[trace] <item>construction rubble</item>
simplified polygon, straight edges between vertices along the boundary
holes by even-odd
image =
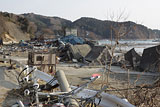
[[[131,104],[139,105],[137,103],[130,101],[128,102],[117,97],[103,92],[108,89],[107,85],[103,85],[100,90],[96,90],[86,89],[88,85],[100,78],[100,74],[96,74],[88,78],[87,82],[83,84],[79,84],[78,86],[73,86],[69,84],[65,74],[62,70],[57,70],[56,68],[57,64],[69,64],[80,63],[84,65],[89,67],[94,66],[106,67],[108,65],[120,66],[121,68],[130,69],[143,72],[143,71],[154,72],[160,72],[160,61],[159,63],[160,55],[160,45],[144,49],[142,56],[137,53],[134,48],[120,55],[116,55],[112,56],[111,47],[104,45],[104,46],[96,44],[96,43],[91,41],[87,41],[79,37],[76,37],[71,35],[71,36],[64,37],[57,39],[52,40],[34,41],[20,41],[18,44],[2,45],[0,52],[0,62],[3,63],[9,62],[10,66],[7,68],[11,70],[19,67],[20,71],[17,78],[18,84],[19,87],[15,90],[17,95],[21,96],[17,102],[11,106],[16,107],[18,106],[23,107],[29,106],[46,107],[86,107],[90,106],[93,107],[100,106],[105,107],[107,104],[111,107],[117,106],[124,107],[135,107]],[[12,61],[12,55],[19,58],[18,54],[19,52],[27,54],[27,60],[26,64],[22,64],[18,61]],[[137,92],[136,91],[133,97],[136,97]],[[159,81],[156,84],[158,88],[159,86]],[[132,102],[132,104],[128,103]]]
[[[0,54],[3,56],[11,56],[12,52],[42,52],[40,51],[49,52],[54,52],[56,55],[57,62],[77,63],[83,63],[84,65],[91,66],[103,66],[109,64],[122,67],[123,68],[134,69],[132,70],[143,71],[156,72],[160,71],[159,62],[159,57],[160,59],[159,52],[159,45],[157,46],[152,47],[144,49],[142,56],[137,53],[134,48],[125,53],[120,55],[116,55],[112,56],[111,53],[111,46],[110,49],[108,45],[103,46],[99,45],[95,42],[83,39],[82,38],[71,35],[69,36],[56,39],[46,40],[24,41],[20,41],[18,44],[12,43],[14,44],[5,45],[1,47]]]
[[[131,67],[136,70],[144,72],[160,72],[160,60],[159,62],[160,54],[160,45],[156,46],[155,46],[148,48],[144,49],[142,56],[141,56],[137,53],[136,52],[134,49],[134,48],[128,51],[124,56],[126,61],[128,61]]]
[[[95,102],[95,98],[100,94],[101,94],[103,90],[102,90],[98,92],[94,95],[87,98],[77,95],[78,94],[86,87],[88,86],[88,84],[94,81],[99,78],[98,76],[94,77],[91,78],[90,81],[84,84],[79,87],[77,87],[70,86],[67,80],[63,71],[57,71],[54,77],[38,70],[34,67],[34,68],[27,67],[23,69],[18,77],[18,81],[20,86],[19,93],[17,94],[23,95],[23,99],[20,100],[15,104],[11,107],[17,107],[16,105],[18,105],[22,107],[31,106],[35,106],[39,107],[43,106],[50,107],[50,106],[55,107],[59,106],[66,107],[84,107],[89,104],[97,105]],[[45,82],[41,83],[39,79],[43,80]],[[55,88],[59,86],[61,88],[57,89]],[[89,100],[91,101],[86,100],[90,98],[93,98]],[[46,89],[47,91],[47,92],[45,91]]]

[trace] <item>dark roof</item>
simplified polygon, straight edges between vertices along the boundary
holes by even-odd
[[[140,65],[141,69],[149,71],[156,71],[157,70],[159,65],[160,65],[159,63],[160,59],[159,61],[160,57],[160,45],[156,46],[144,49],[141,60]]]
[[[136,67],[135,66],[134,64],[138,62],[140,62],[141,56],[136,52],[134,48],[133,48],[130,50],[125,54],[124,53],[125,60],[129,62],[132,67]],[[133,58],[134,58],[134,59],[133,60]]]
[[[87,61],[92,61],[98,58],[99,56],[103,51],[106,47],[104,46],[94,46],[91,50],[87,55],[85,58]]]

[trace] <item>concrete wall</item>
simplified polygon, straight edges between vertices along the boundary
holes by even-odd
[[[56,58],[55,54],[34,54],[34,64],[56,64]]]
[[[34,53],[29,53],[28,58],[28,65],[30,65],[37,66],[41,71],[48,72],[52,72],[56,70],[56,54],[50,53],[36,53],[32,52]]]

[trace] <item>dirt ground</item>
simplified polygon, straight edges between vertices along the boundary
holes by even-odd
[[[57,70],[63,70],[65,73],[68,80],[71,86],[72,85],[78,86],[87,82],[92,75],[93,74],[100,74],[101,76],[101,77],[89,85],[87,88],[95,90],[100,90],[103,84],[108,86],[107,90],[111,90],[115,88],[116,89],[122,89],[132,86],[136,85],[149,84],[153,84],[159,77],[159,75],[148,75],[132,74],[122,73],[118,73],[110,72],[109,75],[108,84],[107,81],[107,73],[108,72],[104,73],[104,67],[83,67],[79,68],[75,67],[69,67],[59,66],[58,65]],[[118,96],[121,97],[120,95],[114,92],[111,91],[107,92]],[[117,70],[117,69],[113,67],[113,70]]]
[[[97,73],[101,75],[101,78],[90,84],[87,88],[95,90],[100,90],[102,86],[102,84],[107,84],[108,87],[107,90],[119,89],[123,89],[133,85],[136,83],[138,83],[135,85],[146,84],[153,84],[159,77],[159,75],[146,75],[132,74],[128,75],[127,73],[120,73],[110,72],[109,79],[109,83],[106,82],[106,79],[104,82],[104,78],[108,78],[107,77],[104,72],[104,67],[87,67],[71,66],[68,64],[58,64],[56,68],[58,70],[63,70],[65,73],[68,81],[70,85],[79,86],[87,82],[92,75],[93,74]],[[4,64],[5,63],[0,63],[0,105],[4,107],[6,107],[10,106],[16,102],[18,99],[20,97],[15,94],[13,90],[18,88],[17,77],[20,71],[19,69],[9,69],[10,65],[8,63]],[[125,96],[121,95],[121,92],[110,91],[106,91],[107,93],[116,95],[122,98]],[[119,68],[113,67],[112,71],[118,71],[123,69]],[[25,62],[26,55],[22,55],[25,56],[23,59],[24,60],[18,60],[23,62],[21,63],[25,63]],[[19,58],[17,58],[17,54],[16,56],[11,58],[15,59],[13,58],[18,59],[22,56],[19,56]]]
[[[1,63],[0,64],[0,105],[3,107],[5,107],[5,104],[3,103],[9,103],[13,102],[10,100],[16,100],[14,99],[9,100],[11,101],[7,101],[6,98],[8,96],[8,92],[9,92],[13,89],[17,89],[18,87],[18,83],[16,78],[19,72],[18,73],[16,69],[9,69],[10,65],[6,63],[7,64]]]

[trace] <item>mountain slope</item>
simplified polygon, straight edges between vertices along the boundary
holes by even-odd
[[[126,22],[121,22],[105,21],[99,20],[92,18],[84,18],[86,17],[78,19],[74,22],[74,26],[78,27],[85,30],[86,31],[95,33],[95,35],[99,35],[102,36],[100,37],[104,39],[106,38],[110,38],[112,34],[113,37],[115,37],[116,33],[115,31],[119,31],[121,32],[117,35],[119,35],[122,33],[126,34],[121,38],[128,39],[147,39],[154,38],[159,36],[160,35],[156,33],[156,31],[149,29],[146,27],[142,25],[138,24],[135,23],[130,21]]]
[[[40,15],[32,14],[34,13],[30,13],[26,14],[23,14],[23,16],[29,20],[31,22],[35,24],[37,28],[35,32],[35,34],[37,37],[42,36],[50,38],[54,38],[58,35],[64,35],[64,27],[70,27],[72,23],[73,22],[57,17],[49,17]]]
[[[6,13],[4,13],[0,12],[0,37],[3,38],[4,43],[5,42],[19,42],[21,40],[29,40],[30,38],[30,34],[28,33],[29,25],[29,24],[28,20],[20,16],[9,13],[4,12]]]
[[[56,17],[49,17],[38,15],[31,13],[27,14],[23,14],[23,16],[36,25],[38,29],[36,33],[35,34],[36,36],[40,36],[41,35],[48,38],[49,37],[55,37],[58,35],[62,35],[66,34],[64,32],[65,28],[77,28],[78,30],[78,36],[94,39],[107,39],[111,38],[111,34],[114,39],[116,33],[115,30],[116,28],[116,31],[120,31],[120,34],[124,34],[126,35],[120,38],[127,39],[149,39],[153,38],[160,37],[160,35],[159,30],[151,30],[144,26],[130,21],[124,22],[105,21],[100,20],[93,18],[91,18],[83,17],[73,22],[72,22],[68,20]]]
[[[160,37],[160,30],[153,30],[148,28],[144,26],[130,21],[124,22],[117,22],[105,20],[105,21],[92,18],[83,17],[73,22],[70,21],[62,18],[56,17],[51,17],[39,15],[32,13],[17,15],[10,13],[4,12],[0,12],[0,37],[4,39],[3,40],[7,42],[10,41],[18,42],[20,40],[27,40],[31,38],[37,38],[41,37],[48,38],[54,38],[59,36],[60,35],[65,35],[65,28],[77,28],[78,32],[78,36],[79,36],[92,39],[107,39],[114,38],[117,34],[123,36],[120,38],[125,39],[149,39],[153,38]]]

